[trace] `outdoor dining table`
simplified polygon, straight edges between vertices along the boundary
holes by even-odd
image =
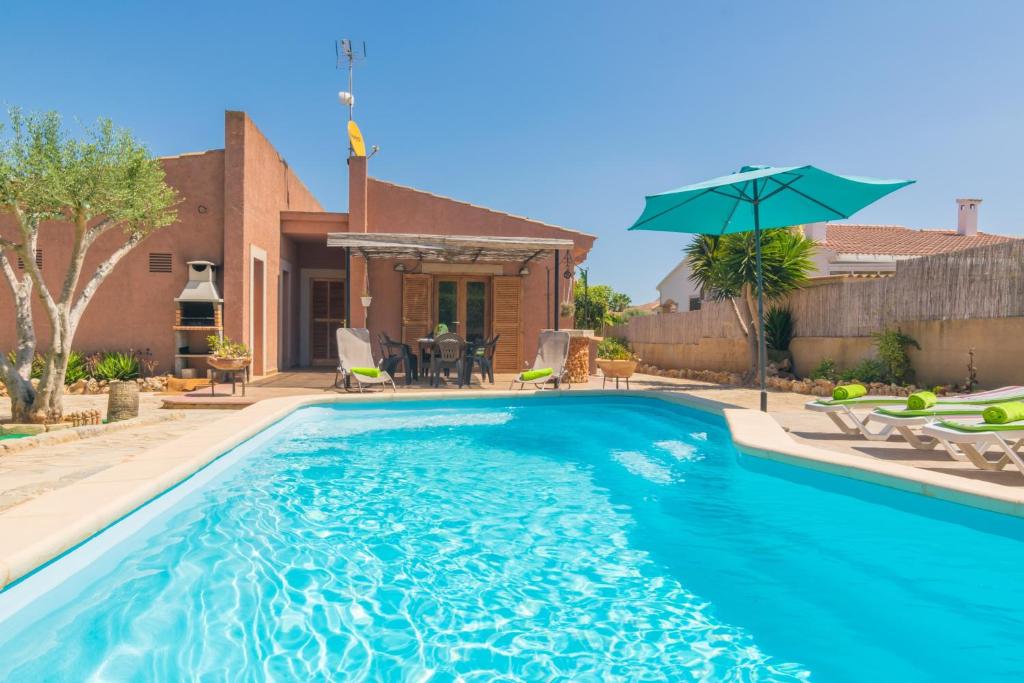
[[[424,337],[416,339],[421,351],[421,362],[426,371],[420,373],[421,380],[425,378],[429,383],[431,380],[429,366],[429,361],[434,351],[435,341],[434,337]],[[474,345],[462,339],[461,350],[462,355],[461,362],[464,365],[469,355],[469,349]],[[459,370],[461,376],[464,370]]]

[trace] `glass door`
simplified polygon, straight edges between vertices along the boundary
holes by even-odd
[[[488,278],[461,276],[443,276],[436,279],[436,309],[435,324],[444,324],[450,332],[457,333],[469,342],[481,342],[486,339],[489,331],[489,287]]]

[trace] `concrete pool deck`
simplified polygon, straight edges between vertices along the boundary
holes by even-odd
[[[498,395],[527,396],[554,392],[507,391],[508,381],[482,388],[429,390],[420,388],[384,394],[334,393],[303,386],[280,386],[292,382],[280,376],[273,387],[260,383],[252,388],[260,401],[242,411],[195,410],[184,420],[119,433],[72,444],[69,452],[55,452],[55,448],[37,449],[0,460],[0,500],[9,502],[0,512],[0,588],[63,553],[196,472],[218,456],[299,407],[322,402],[355,402],[366,400],[468,399]],[[899,442],[865,442],[838,435],[825,416],[802,410],[808,396],[773,392],[769,399],[771,415],[736,408],[755,408],[759,397],[755,390],[667,378],[638,376],[629,394],[651,396],[726,415],[738,446],[748,454],[772,458],[1004,513],[1024,516],[1024,476],[1011,467],[1002,472],[976,472],[945,456],[942,451],[916,451]],[[558,394],[564,396],[600,392],[600,378]],[[160,396],[145,399],[150,407]]]

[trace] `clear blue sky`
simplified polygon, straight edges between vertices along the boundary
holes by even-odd
[[[950,228],[955,222],[955,196],[982,196],[981,228],[1006,234],[1023,233],[1024,177],[1019,167],[1024,155],[1024,66],[1019,47],[1024,8],[1018,3],[932,1],[776,2],[246,2],[86,3],[5,2],[0,37],[0,101],[32,110],[52,109],[87,122],[102,114],[131,129],[159,155],[223,147],[223,110],[245,109],[328,209],[345,209],[345,145],[336,93],[343,85],[343,73],[335,70],[333,41],[342,36],[367,40],[370,58],[356,72],[357,116],[368,143],[383,147],[370,166],[375,176],[594,233],[600,237],[590,259],[591,281],[611,284],[641,302],[655,298],[654,286],[677,261],[686,237],[624,231],[641,209],[644,195],[733,171],[745,163],[793,165],[811,163],[839,172],[919,180],[856,216],[858,221]]]

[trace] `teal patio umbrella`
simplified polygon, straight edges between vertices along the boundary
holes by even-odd
[[[846,218],[891,192],[914,182],[910,180],[885,180],[832,174],[812,166],[788,167],[744,166],[739,172],[661,193],[647,196],[643,213],[629,229],[716,235],[754,231],[756,248],[757,297],[759,325],[760,406],[762,411],[767,411],[766,372],[766,350],[763,313],[763,276],[761,258],[761,230]]]

